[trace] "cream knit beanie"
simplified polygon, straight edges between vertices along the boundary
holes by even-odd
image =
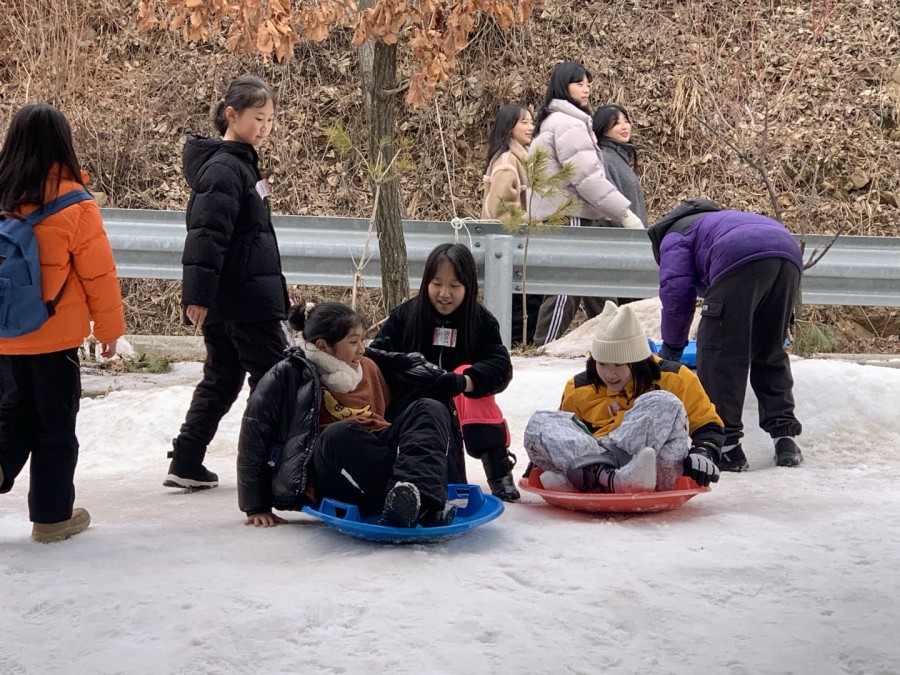
[[[597,326],[592,340],[591,355],[597,363],[624,364],[640,362],[650,357],[651,353],[646,335],[633,309],[628,305],[617,307],[612,301],[607,301],[597,320]]]

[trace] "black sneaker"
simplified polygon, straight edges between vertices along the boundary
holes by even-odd
[[[421,503],[419,491],[416,486],[408,482],[398,482],[387,494],[382,514],[379,520],[379,524],[394,527],[414,527],[418,520]]]
[[[209,489],[218,486],[218,475],[205,468],[202,464],[190,464],[182,462],[176,459],[172,459],[163,485],[167,487],[191,489],[192,490]]]
[[[784,467],[794,467],[798,466],[802,463],[804,458],[800,449],[792,438],[785,437],[779,439],[775,445],[775,461],[777,466]]]
[[[749,470],[749,464],[740,444],[739,444],[727,452],[723,452],[718,466],[720,471],[735,472],[744,472]]]

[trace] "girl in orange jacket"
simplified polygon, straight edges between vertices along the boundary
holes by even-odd
[[[30,487],[28,499],[33,539],[42,542],[57,541],[87,529],[91,518],[85,509],[73,507],[75,493],[73,482],[79,447],[75,432],[81,389],[78,349],[91,332],[90,319],[104,358],[115,355],[117,338],[124,334],[124,314],[114,260],[96,202],[90,199],[71,205],[41,220],[33,227],[39,249],[43,298],[52,298],[63,288],[53,315],[35,331],[14,338],[0,338],[0,493],[8,492],[30,456]],[[84,188],[87,179],[76,157],[70,127],[62,112],[49,104],[24,105],[13,117],[0,153],[0,210],[24,216],[61,195]]]

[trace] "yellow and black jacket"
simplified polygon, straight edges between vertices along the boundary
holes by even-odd
[[[560,410],[573,413],[586,424],[595,437],[606,436],[621,424],[625,413],[633,407],[634,382],[629,383],[620,393],[611,392],[602,384],[598,390],[589,382],[587,372],[581,372],[567,382],[560,405]],[[662,371],[660,379],[654,382],[654,388],[668,391],[676,395],[684,404],[689,422],[689,430],[694,447],[706,441],[712,442],[719,449],[724,441],[723,424],[695,373],[688,368],[676,362],[662,360],[654,356]]]

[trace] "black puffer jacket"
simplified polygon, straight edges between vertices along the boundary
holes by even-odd
[[[239,508],[249,515],[268,512],[273,508],[281,510],[299,510],[311,501],[304,495],[309,477],[309,465],[319,433],[319,415],[322,394],[318,373],[299,348],[288,349],[287,356],[265,374],[250,397],[242,422],[238,447],[238,488]],[[426,361],[420,354],[387,353],[379,350],[367,349],[366,354],[380,369],[391,391],[392,399],[385,418],[391,422],[413,401],[428,394],[434,380],[442,371]]]
[[[427,360],[448,371],[453,370],[463,364],[472,364],[464,373],[472,379],[473,391],[465,394],[469,397],[478,398],[499,393],[505,390],[512,378],[513,370],[509,352],[503,344],[498,323],[492,314],[480,304],[476,304],[475,333],[470,343],[475,346],[470,353],[458,348],[416,344],[415,325],[418,296],[396,307],[369,346],[386,351],[409,352],[421,352]],[[460,329],[460,319],[458,311],[446,317],[440,317],[436,326]]]
[[[192,191],[187,208],[187,233],[183,256],[183,305],[197,305],[209,308],[206,323],[226,321],[254,322],[285,318],[289,303],[275,232],[271,221],[268,203],[257,193],[257,184],[262,180],[256,150],[249,144],[190,135],[185,144],[183,154],[183,173]]]

